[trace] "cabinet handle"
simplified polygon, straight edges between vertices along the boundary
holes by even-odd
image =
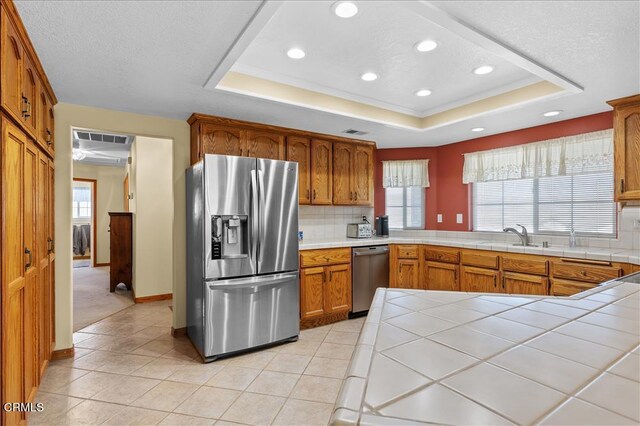
[[[48,253],[50,253],[54,252],[54,248],[55,248],[54,244],[54,240],[50,238],[47,239],[48,245]]]
[[[621,179],[620,184],[620,192],[623,193],[625,192],[625,183],[624,179]]]
[[[354,197],[356,202],[358,200],[358,196],[357,192],[354,192]]]
[[[330,269],[329,274],[329,280],[327,281],[331,282],[332,280],[332,272]]]
[[[47,136],[45,142],[46,140],[47,145],[51,145],[52,144],[51,139],[51,132],[48,128],[46,131]]]
[[[353,192],[350,192],[350,200],[353,200]]]
[[[506,290],[506,286],[505,281],[506,283],[506,279],[503,275],[502,280],[502,286],[503,290]]]
[[[29,116],[29,109],[28,105],[29,103],[27,98],[22,93],[22,109],[21,114],[23,117],[24,118],[28,118]]]
[[[315,200],[317,196],[316,190],[314,188],[313,193],[313,199]]]
[[[494,287],[498,286],[497,285],[497,275],[494,275],[493,278],[494,283]]]
[[[308,188],[306,192],[307,194],[307,199],[310,199],[310,191]]]
[[[457,282],[458,278],[457,270],[454,269],[454,281]]]
[[[24,252],[26,254],[29,256],[29,260],[27,264],[25,265],[25,269],[31,268],[33,259],[32,252],[30,249],[25,247]]]

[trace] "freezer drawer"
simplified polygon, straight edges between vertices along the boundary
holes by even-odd
[[[299,335],[299,293],[298,272],[226,280],[206,282],[205,299],[205,355],[209,361],[219,356],[295,337]]]

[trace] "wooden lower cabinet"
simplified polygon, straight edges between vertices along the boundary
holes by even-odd
[[[509,294],[547,295],[549,294],[549,279],[546,277],[517,273],[503,272],[502,277],[502,291]]]
[[[309,250],[300,252],[300,308],[301,328],[307,328],[326,324],[347,318],[352,306],[352,289],[350,249],[322,249],[320,250]],[[348,252],[349,256],[344,255]]]
[[[419,270],[420,272],[419,260],[415,259],[398,259],[396,266],[397,270],[397,277],[395,281],[395,287],[399,288],[414,289],[421,289],[420,278]]]
[[[424,280],[426,289],[430,290],[451,291],[460,291],[459,272],[459,266],[455,264],[445,263],[441,262],[425,261],[424,266]]]
[[[490,269],[467,266],[462,265],[461,268],[461,290],[468,292],[479,292],[494,293],[503,291],[499,283],[500,277],[500,272],[496,270]]]

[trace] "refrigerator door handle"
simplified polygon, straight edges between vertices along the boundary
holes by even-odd
[[[259,219],[258,232],[258,263],[262,263],[264,255],[263,252],[263,248],[265,236],[265,226],[264,217],[266,216],[266,212],[262,211],[265,205],[265,200],[264,171],[259,169],[257,172],[258,176],[259,194],[260,211],[258,221]]]
[[[251,235],[251,258],[253,262],[256,262],[255,267],[257,272],[257,257],[258,251],[259,229],[259,219],[260,213],[258,208],[259,202],[259,196],[257,180],[257,170],[251,170]]]
[[[226,288],[232,288],[251,287],[265,285],[274,285],[290,281],[298,276],[298,272],[292,272],[294,273],[276,274],[276,275],[241,278],[226,280],[221,280],[207,283],[210,290]]]

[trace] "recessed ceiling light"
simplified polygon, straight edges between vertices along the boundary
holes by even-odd
[[[416,50],[420,52],[428,52],[434,50],[438,45],[438,43],[432,40],[423,40],[425,41],[418,42],[415,46]]]
[[[549,111],[544,113],[543,116],[547,117],[551,117],[559,115],[562,111],[563,110],[555,110],[553,111]]]
[[[347,1],[342,1],[333,4],[332,9],[336,15],[341,18],[350,18],[354,16],[358,13],[358,8],[354,3]]]
[[[471,131],[476,132],[481,132],[485,130],[485,128],[481,127],[474,127],[476,128],[472,128]]]
[[[432,93],[430,90],[426,89],[421,89],[423,90],[418,90],[415,94],[416,96],[423,97],[428,96]]]
[[[305,57],[305,52],[302,50],[298,48],[292,48],[287,51],[287,55],[289,58],[296,59],[300,59]]]
[[[361,79],[365,81],[373,81],[377,79],[378,78],[377,74],[376,74],[372,72],[369,72],[362,74]]]
[[[494,70],[494,67],[490,65],[483,65],[473,70],[473,73],[477,75],[482,75],[490,73]]]

